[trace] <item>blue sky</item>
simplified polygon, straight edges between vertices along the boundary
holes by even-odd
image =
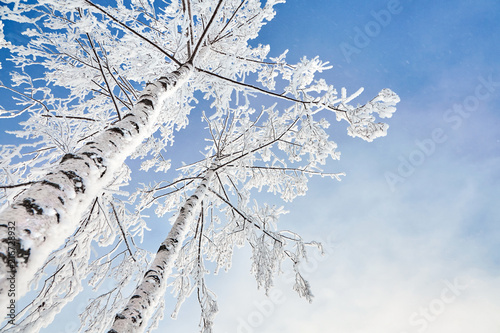
[[[388,120],[390,127],[388,136],[369,143],[347,137],[344,124],[332,121],[331,134],[337,141],[342,155],[341,160],[330,164],[329,169],[348,173],[341,182],[327,182],[323,179],[311,179],[309,194],[296,200],[280,226],[300,232],[307,239],[322,240],[328,247],[324,257],[313,256],[306,270],[316,297],[311,305],[294,295],[286,274],[277,282],[272,299],[266,298],[249,273],[250,265],[248,248],[236,254],[231,272],[211,278],[209,283],[217,293],[221,311],[216,319],[216,333],[279,332],[403,333],[424,332],[433,333],[500,332],[500,259],[498,248],[500,241],[500,209],[498,203],[500,181],[500,116],[498,109],[500,98],[500,68],[498,58],[500,51],[500,3],[496,1],[365,1],[289,0],[287,4],[277,6],[277,17],[265,27],[256,43],[271,44],[271,55],[277,55],[289,48],[288,60],[294,62],[304,55],[329,61],[335,67],[322,75],[328,82],[354,90],[361,86],[366,87],[360,102],[387,87],[398,93],[402,99],[393,118]],[[193,298],[186,303],[176,321],[165,319],[161,326],[182,332],[197,332],[198,316],[197,301]],[[75,317],[80,300],[64,313]],[[346,48],[357,51],[346,57]],[[382,25],[375,18],[385,17]],[[173,309],[173,298],[166,310]]]
[[[500,30],[498,23],[500,4],[494,1],[417,2],[413,1],[291,1],[279,8],[277,18],[260,35],[277,53],[282,48],[290,48],[289,58],[316,55],[331,62],[335,68],[324,75],[331,83],[353,87],[364,86],[367,97],[386,86],[399,93],[402,101],[390,123],[389,135],[370,144],[345,137],[342,126],[333,128],[342,153],[341,161],[332,167],[348,172],[343,182],[327,185],[321,180],[314,181],[308,195],[294,203],[287,221],[312,238],[334,239],[334,252],[310,271],[311,282],[316,298],[312,305],[306,304],[286,291],[287,303],[276,305],[273,315],[267,317],[258,305],[266,298],[254,296],[255,302],[232,316],[245,319],[248,324],[259,324],[258,312],[266,318],[261,326],[251,326],[254,332],[301,331],[410,333],[415,332],[498,332],[500,324],[497,314],[499,309],[499,258],[497,248],[500,238],[497,198],[499,185],[500,121],[498,112],[500,72],[498,59]],[[377,26],[375,16],[390,7],[396,9],[385,26]],[[347,58],[341,48],[347,44],[360,51]],[[369,37],[362,43],[355,39],[360,30]],[[450,294],[450,284],[462,287]],[[231,321],[222,312],[220,321]],[[393,175],[400,178],[388,183]],[[483,84],[492,80],[497,84]]]
[[[500,141],[498,104],[500,99],[500,67],[498,62],[500,29],[498,24],[500,4],[494,1],[417,2],[413,1],[290,1],[278,8],[278,15],[261,33],[259,42],[269,43],[276,54],[290,48],[289,59],[297,59],[304,55],[330,61],[334,68],[323,75],[330,82],[353,89],[365,86],[365,99],[388,86],[402,97],[396,113],[390,121],[389,135],[370,144],[347,137],[341,123],[332,125],[332,135],[337,138],[342,156],[340,161],[331,165],[333,169],[346,171],[347,175],[340,183],[327,184],[321,179],[313,180],[308,195],[295,201],[282,226],[289,225],[311,238],[321,239],[332,244],[332,253],[311,263],[309,276],[316,298],[310,305],[294,295],[286,281],[275,288],[282,292],[287,303],[266,307],[265,297],[246,286],[252,284],[251,279],[233,278],[228,309],[222,308],[218,321],[226,331],[287,332],[397,333],[428,332],[498,332],[500,324],[497,314],[500,307],[499,269],[500,261],[497,249],[500,239],[498,198]],[[386,25],[377,27],[375,17],[388,8],[396,8]],[[347,43],[360,51],[347,58],[341,47]],[[355,44],[358,31],[365,32],[369,42]],[[399,178],[391,183],[387,181],[393,174]],[[491,80],[498,83],[492,86],[482,82]],[[242,277],[248,266],[241,263]],[[230,300],[239,299],[236,308]],[[463,116],[455,110],[464,109]]]

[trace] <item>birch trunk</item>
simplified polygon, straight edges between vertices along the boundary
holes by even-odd
[[[103,188],[110,182],[115,171],[119,169],[129,155],[152,133],[163,102],[171,94],[188,78],[193,69],[192,64],[185,64],[175,71],[147,85],[132,110],[113,126],[95,137],[94,141],[88,142],[76,154],[66,154],[44,178],[19,194],[13,203],[5,207],[0,215],[0,317],[4,318],[5,312],[8,311],[8,318],[15,314],[15,300],[27,292],[29,284],[35,273],[42,265],[52,251],[60,247],[66,238],[72,234],[78,225],[81,216],[93,198],[101,193]]]
[[[171,272],[190,226],[194,218],[194,214],[204,197],[215,172],[210,168],[206,175],[196,190],[194,194],[190,196],[183,206],[167,237],[162,243],[149,269],[145,274],[143,280],[135,290],[122,312],[118,313],[115,317],[113,326],[107,333],[138,333],[143,331],[157,303],[164,294],[167,279]]]

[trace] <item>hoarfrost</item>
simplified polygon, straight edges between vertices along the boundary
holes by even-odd
[[[341,158],[337,145],[330,137],[332,129],[324,114],[333,112],[337,120],[346,122],[348,134],[369,141],[386,134],[389,125],[377,122],[377,118],[391,118],[400,97],[387,88],[365,104],[351,105],[363,92],[362,88],[352,93],[327,83],[319,74],[333,67],[318,58],[302,58],[295,65],[286,61],[287,51],[267,61],[270,47],[266,45],[251,46],[249,42],[275,14],[274,6],[285,0],[267,0],[264,6],[258,0],[198,1],[166,1],[158,12],[152,1],[118,2],[116,8],[98,6],[89,1],[49,0],[30,3],[9,0],[14,6],[0,8],[0,18],[31,26],[23,33],[31,39],[28,45],[12,45],[5,41],[0,20],[0,47],[8,46],[17,70],[12,73],[10,86],[0,83],[17,102],[18,109],[1,110],[0,117],[13,118],[23,115],[22,129],[13,133],[28,143],[0,146],[0,183],[4,185],[0,203],[6,208],[29,188],[45,184],[41,198],[31,209],[43,209],[43,219],[59,220],[47,229],[34,229],[32,237],[22,238],[22,249],[33,249],[26,267],[41,295],[16,317],[16,326],[7,326],[5,332],[20,332],[38,329],[49,324],[60,310],[82,290],[86,281],[97,293],[82,313],[80,331],[101,332],[109,328],[115,316],[130,299],[122,293],[143,276],[154,256],[140,248],[151,214],[170,221],[176,231],[179,216],[189,210],[193,216],[184,222],[186,230],[178,233],[175,264],[165,277],[177,298],[176,314],[187,297],[196,291],[201,309],[201,331],[210,332],[218,309],[215,294],[210,290],[204,277],[208,274],[230,269],[234,250],[247,244],[252,247],[252,270],[258,286],[268,292],[286,261],[290,261],[296,278],[293,287],[301,297],[312,300],[311,288],[300,272],[300,263],[307,259],[306,242],[294,232],[281,228],[280,219],[287,212],[283,206],[260,203],[259,192],[267,191],[288,202],[307,193],[309,177],[317,176],[340,180],[344,172],[326,170],[329,162]],[[192,111],[202,116],[207,128],[198,135],[207,145],[200,158],[182,166],[174,173],[167,148],[173,145],[175,132],[188,127]],[[136,189],[127,188],[132,176],[127,157],[142,159],[139,168],[149,174],[153,182]],[[165,311],[160,295],[153,295],[154,301],[146,312],[152,316],[149,330],[156,328]],[[201,183],[206,187],[195,208],[185,206],[194,193],[199,193]],[[210,101],[212,109],[201,113],[195,93]],[[254,106],[259,94],[275,98],[271,105]],[[33,241],[45,237],[62,246],[44,247]],[[159,95],[158,91],[167,82],[176,88]],[[41,64],[45,67],[42,76],[35,68]],[[67,173],[56,173],[62,163]],[[66,210],[65,204],[71,201],[76,203]],[[203,177],[212,172],[214,176],[208,180]],[[44,179],[51,174],[52,184]],[[165,292],[163,284],[157,293]],[[5,276],[5,264],[0,274]]]

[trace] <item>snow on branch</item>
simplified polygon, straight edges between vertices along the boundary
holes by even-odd
[[[26,43],[5,40],[0,23],[0,47],[8,48],[13,70],[10,83],[0,83],[18,107],[0,107],[0,117],[20,119],[20,128],[11,132],[23,141],[22,145],[0,145],[0,198],[3,208],[0,214],[0,311],[6,311],[8,277],[13,273],[18,284],[17,298],[28,290],[31,282],[40,295],[16,317],[17,326],[5,326],[8,333],[45,327],[84,287],[85,278],[96,293],[81,316],[81,331],[103,332],[113,325],[111,332],[153,330],[163,315],[163,296],[168,284],[177,298],[176,314],[184,300],[195,291],[201,310],[200,329],[210,333],[218,309],[215,295],[207,285],[208,262],[214,262],[215,272],[230,269],[234,249],[248,244],[252,249],[251,269],[259,286],[267,292],[286,261],[291,262],[296,279],[292,288],[309,301],[313,299],[311,288],[300,272],[300,262],[307,259],[306,242],[296,233],[278,228],[286,211],[282,206],[261,201],[259,192],[273,193],[287,203],[307,193],[309,177],[317,176],[340,180],[344,173],[330,169],[330,163],[341,158],[336,142],[331,139],[330,115],[347,123],[348,135],[370,141],[387,133],[388,126],[377,119],[391,117],[400,98],[388,88],[364,104],[359,101],[363,88],[351,92],[327,82],[321,75],[332,66],[318,58],[301,58],[296,64],[286,61],[287,51],[268,59],[270,46],[249,43],[275,14],[275,6],[285,0],[178,0],[155,3],[149,0],[117,1],[115,6],[105,6],[89,0],[52,0],[29,2],[9,0],[0,9],[0,18],[22,28]],[[202,117],[207,128],[191,138],[207,144],[201,155],[176,170],[170,170],[176,156],[166,148],[174,145],[176,131],[187,129],[193,117]],[[172,229],[151,264],[148,253],[137,246],[152,223],[145,217],[153,211],[158,218],[170,219]],[[142,159],[139,168],[153,183],[133,191],[126,203],[120,197],[131,178],[129,157]],[[145,276],[130,298],[122,293],[133,281],[134,273]],[[259,94],[275,100],[268,105],[259,105]],[[199,96],[209,101],[210,110],[202,110]],[[113,280],[114,286],[106,289],[106,280]],[[91,251],[94,245],[100,250],[98,255]]]

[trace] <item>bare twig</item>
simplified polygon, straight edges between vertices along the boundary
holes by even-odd
[[[274,240],[280,243],[283,243],[283,241],[277,238],[273,235],[267,230],[266,230],[257,224],[249,218],[229,201],[224,198],[217,192],[210,188],[209,189],[209,190],[225,203],[235,212],[243,218],[243,220],[253,225],[260,230],[265,234]]]
[[[93,52],[96,58],[96,60],[99,66],[100,71],[108,91],[115,107],[117,114],[119,120],[121,120],[121,116],[120,111],[116,102],[114,94],[109,84],[103,69],[100,58],[98,55],[93,42],[89,34],[87,33],[86,32],[87,39],[88,39]]]
[[[154,47],[164,54],[171,60],[175,63],[180,66],[182,65],[175,57],[164,50],[158,45],[126,25],[109,13],[100,7],[88,0],[85,0],[86,3],[95,8],[110,18],[116,23],[140,38],[146,41]]]
[[[267,95],[294,102],[299,103],[306,105],[313,105],[326,108],[336,112],[347,113],[347,111],[334,106],[324,104],[312,101],[305,101],[291,97],[281,94],[275,93],[253,85],[237,81],[220,75],[200,68],[196,67],[197,70],[201,72],[218,78],[236,85],[242,86],[252,90],[254,90]]]
[[[9,185],[0,185],[0,189],[10,189],[19,187],[28,186],[33,185],[31,184],[40,183],[37,181],[31,181],[33,182],[19,183],[21,184]]]
[[[197,54],[198,50],[200,46],[204,40],[206,35],[218,12],[222,4],[223,0],[219,0],[217,7],[216,7],[212,16],[208,24],[205,28],[193,52],[193,53],[188,61],[192,63]]]
[[[273,144],[281,139],[297,122],[300,118],[298,116],[292,123],[279,137],[247,152],[240,155],[240,156],[236,157],[229,161],[221,165],[217,166],[214,170],[215,171],[228,165],[234,162],[235,161],[266,147]]]
[[[112,202],[110,203],[115,217],[117,223],[121,231],[123,238],[124,241],[127,247],[127,249],[130,255],[135,262],[136,260],[132,253],[125,233],[122,227],[115,208],[114,204]]]
[[[242,0],[240,4],[237,8],[233,13],[229,20],[227,21],[225,25],[214,39],[213,43],[215,43],[221,39],[220,37],[219,39],[220,34],[225,30],[232,21],[238,12],[246,1],[247,0]]]
[[[0,87],[2,87],[13,92],[18,94],[31,100],[34,102],[35,102],[42,105],[47,112],[49,112],[50,111],[48,107],[42,102],[30,96],[16,90],[6,86],[2,84],[0,84]]]

